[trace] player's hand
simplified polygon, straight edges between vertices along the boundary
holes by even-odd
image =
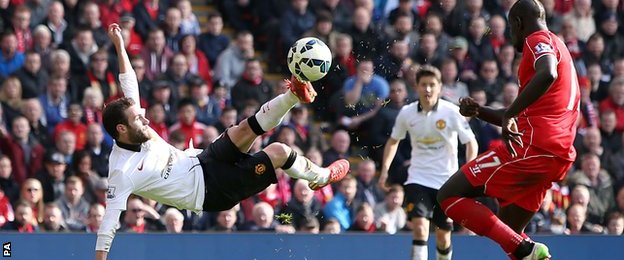
[[[124,46],[123,41],[122,33],[121,32],[121,28],[118,24],[114,23],[110,25],[108,29],[108,33],[109,37],[114,45],[117,47],[122,46]]]
[[[382,171],[378,180],[378,185],[381,190],[387,193],[389,189],[389,188],[386,182],[387,182],[388,175],[387,171]]]
[[[501,124],[502,128],[502,138],[513,159],[517,156],[517,152],[513,146],[514,143],[522,148],[523,144],[521,137],[522,137],[522,133],[519,133],[518,130],[517,122],[515,118],[509,118],[504,116]]]
[[[463,97],[459,99],[460,114],[463,116],[468,117],[473,117],[478,116],[480,106],[473,98],[469,97]]]

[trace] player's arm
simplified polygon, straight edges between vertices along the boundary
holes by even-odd
[[[404,107],[398,114],[393,127],[392,132],[385,145],[383,154],[382,159],[381,171],[379,180],[378,185],[383,189],[387,189],[386,184],[387,179],[388,175],[388,171],[397,152],[400,140],[404,139],[407,133],[407,126],[405,118],[406,111]]]
[[[471,161],[477,157],[478,153],[478,144],[476,140],[477,139],[473,139],[464,145],[466,145],[466,160],[467,162]]]
[[[550,54],[539,57],[535,62],[535,75],[527,84],[524,89],[506,111],[504,115],[507,118],[511,118],[515,117],[542,96],[547,91],[558,76],[557,67],[557,60],[555,56]]]
[[[477,103],[470,97],[464,97],[460,99],[460,114],[466,117],[476,117],[484,121],[494,125],[501,126],[501,122],[506,109],[505,108],[499,109],[495,109],[488,106],[482,106]]]
[[[120,86],[125,97],[132,99],[135,103],[140,106],[139,90],[138,81],[135,73],[130,62],[128,55],[126,51],[123,39],[121,33],[121,28],[116,24],[111,24],[108,29],[108,34],[110,39],[114,46],[116,51],[119,64],[119,76]]]
[[[95,260],[105,260],[112,244],[115,234],[118,222],[122,210],[117,209],[113,209],[107,208],[104,215],[100,228],[97,234],[96,249]]]

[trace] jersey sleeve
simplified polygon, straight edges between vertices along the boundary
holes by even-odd
[[[122,210],[116,209],[112,209],[107,206],[103,219],[97,234],[96,247],[96,251],[103,251],[107,252],[109,251],[117,229],[118,228],[120,213],[121,215]]]
[[[552,38],[548,33],[538,32],[527,37],[525,44],[525,50],[528,50],[528,57],[531,61],[534,67],[536,62],[540,58],[546,55],[553,55],[556,59],[558,56],[556,46]]]
[[[140,106],[139,90],[138,81],[135,73],[134,70],[127,71],[129,72],[119,74],[119,77],[120,85],[125,97],[127,97],[133,100],[134,102]]]
[[[455,110],[453,114],[453,123],[454,127],[458,134],[459,139],[462,144],[465,144],[471,141],[476,139],[476,138],[466,118],[459,113],[459,111]]]
[[[129,179],[118,170],[114,170],[110,172],[108,181],[109,183],[106,194],[106,208],[111,209],[126,210],[126,206],[127,200],[130,195],[133,191],[132,183],[130,179]]]
[[[406,111],[405,106],[399,113],[396,118],[395,123],[392,130],[391,135],[390,137],[396,140],[401,140],[405,138],[406,137],[407,129],[407,125],[405,117]]]

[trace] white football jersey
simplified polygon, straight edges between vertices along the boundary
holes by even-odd
[[[400,140],[405,138],[409,132],[412,150],[411,157],[406,184],[417,184],[436,189],[440,188],[448,178],[458,170],[458,138],[464,144],[476,139],[466,119],[459,112],[459,107],[447,101],[440,99],[432,111],[426,112],[421,109],[418,101],[404,106],[397,116],[391,135],[393,139]]]
[[[107,193],[107,209],[116,209],[125,210],[128,196],[133,193],[180,209],[187,209],[201,212],[204,199],[205,191],[202,168],[197,157],[175,148],[160,138],[154,138],[141,145],[141,150],[137,152],[125,149],[116,144],[113,147],[109,161],[109,185]]]

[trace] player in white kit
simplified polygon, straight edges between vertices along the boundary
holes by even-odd
[[[306,158],[297,154],[289,147],[281,143],[272,143],[258,153],[248,154],[250,147],[258,136],[278,125],[286,113],[299,102],[306,103],[312,102],[316,94],[310,83],[303,83],[293,78],[289,85],[290,90],[265,103],[255,115],[228,129],[216,140],[203,151],[191,148],[184,151],[178,150],[159,137],[157,133],[148,126],[149,122],[139,104],[139,92],[137,79],[126,52],[121,34],[121,30],[117,24],[111,24],[108,33],[118,53],[120,74],[119,78],[124,97],[112,102],[105,107],[103,114],[104,127],[115,140],[109,162],[109,182],[105,215],[97,236],[96,249],[96,259],[106,259],[113,240],[121,212],[126,209],[127,200],[130,194],[136,194],[181,209],[187,209],[195,211],[219,211],[229,209],[242,200],[263,190],[271,184],[277,182],[274,169],[281,168],[291,177],[309,180],[311,188],[318,189],[342,179],[349,172],[349,163],[345,160],[338,160],[326,168],[319,167]]]

